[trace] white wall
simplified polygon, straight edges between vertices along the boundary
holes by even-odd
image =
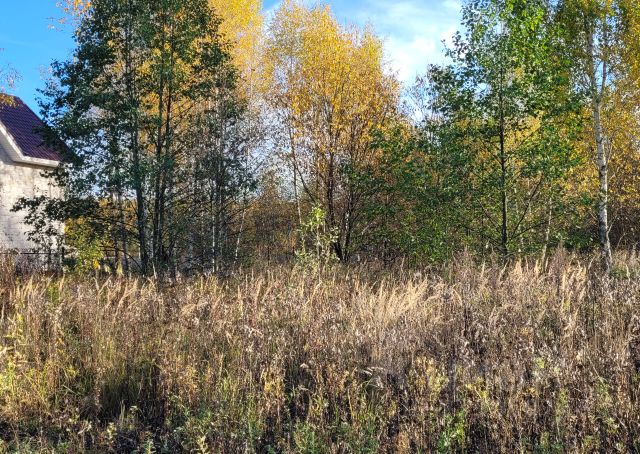
[[[33,249],[34,245],[29,242],[26,232],[30,229],[23,223],[25,212],[11,213],[11,209],[18,200],[23,197],[32,197],[36,195],[45,195],[52,196],[58,192],[50,180],[42,176],[43,171],[48,169],[43,167],[14,163],[0,142],[0,250],[11,250],[15,249],[25,251]]]

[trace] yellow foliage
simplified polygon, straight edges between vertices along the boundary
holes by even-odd
[[[632,78],[636,84],[636,88],[640,87],[640,3],[636,0],[620,0],[621,5],[625,15],[625,25],[624,44],[626,52],[625,54],[627,62],[630,66]]]
[[[221,19],[220,32],[223,37],[231,42],[233,47],[232,53],[236,66],[242,71],[244,78],[251,78],[257,63],[258,48],[261,36],[263,23],[262,6],[262,0],[209,0],[210,5]]]
[[[57,6],[63,10],[65,14],[73,18],[78,18],[85,14],[91,7],[91,0],[64,0],[57,2]]]
[[[381,40],[368,28],[362,29],[340,25],[328,6],[308,7],[296,0],[286,0],[277,11],[269,27],[261,65],[261,87],[281,126],[285,159],[291,164],[294,175],[294,190],[298,201],[298,180],[309,199],[321,207],[326,215],[326,228],[336,232],[334,248],[341,259],[348,253],[351,234],[362,198],[348,172],[376,164],[376,151],[371,145],[373,133],[387,125],[390,119],[396,116],[400,87],[399,82],[387,69]]]
[[[617,89],[611,94],[609,108],[605,117],[606,121],[605,127],[608,133],[608,140],[610,156],[611,175],[610,188],[615,203],[628,209],[635,210],[640,209],[640,174],[638,170],[640,166],[640,143],[638,139],[640,135],[640,116],[636,110],[640,102],[640,89],[633,80],[620,80]]]
[[[89,222],[85,219],[69,220],[65,226],[66,242],[70,247],[76,260],[75,269],[80,272],[95,271],[100,269],[100,261],[104,256],[104,252],[101,245],[107,243],[106,238],[101,238],[97,236]]]
[[[353,27],[342,27],[327,6],[306,7],[294,0],[286,0],[278,10],[270,26],[263,61],[263,80],[270,83],[266,90],[271,105],[282,112],[292,137],[292,148],[303,148],[317,171],[322,172],[328,158],[335,154],[347,158],[350,162],[365,162],[371,132],[376,128],[382,126],[394,111],[399,97],[399,82],[386,71],[382,43],[369,27],[363,30]]]

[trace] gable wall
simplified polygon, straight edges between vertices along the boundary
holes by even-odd
[[[25,212],[12,213],[11,208],[20,198],[43,194],[53,196],[55,189],[49,180],[41,175],[46,168],[42,167],[14,163],[0,143],[0,250],[15,250],[25,251],[33,249],[34,245],[30,243],[26,235],[28,228],[23,221]]]

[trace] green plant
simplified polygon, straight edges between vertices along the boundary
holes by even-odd
[[[465,451],[466,436],[465,429],[465,413],[462,411],[454,415],[446,415],[444,420],[445,426],[443,431],[440,435],[438,443],[438,453],[448,453],[461,451]]]
[[[304,268],[309,268],[318,269],[337,262],[337,257],[334,250],[334,245],[337,239],[337,234],[336,230],[327,228],[326,221],[326,212],[319,206],[314,206],[306,219],[298,231],[299,241],[299,247],[295,254],[298,265]]]

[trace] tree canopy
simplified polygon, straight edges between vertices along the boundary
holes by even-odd
[[[640,70],[640,9],[633,0],[464,0],[460,28],[449,45],[444,64],[433,65],[411,86],[403,87],[391,68],[383,41],[372,28],[341,23],[327,5],[284,0],[267,20],[260,0],[71,0],[61,3],[64,13],[74,19],[76,46],[72,60],[53,63],[53,78],[43,92],[42,106],[53,135],[63,138],[66,164],[52,176],[67,190],[65,200],[23,200],[20,207],[28,210],[36,239],[49,219],[69,225],[68,243],[98,244],[111,267],[175,275],[180,271],[227,271],[243,263],[307,256],[310,251],[344,261],[412,259],[415,263],[438,263],[463,250],[504,260],[536,254],[545,257],[549,248],[595,249],[599,243],[604,269],[612,269],[612,246],[635,247],[640,240],[639,134]]]

